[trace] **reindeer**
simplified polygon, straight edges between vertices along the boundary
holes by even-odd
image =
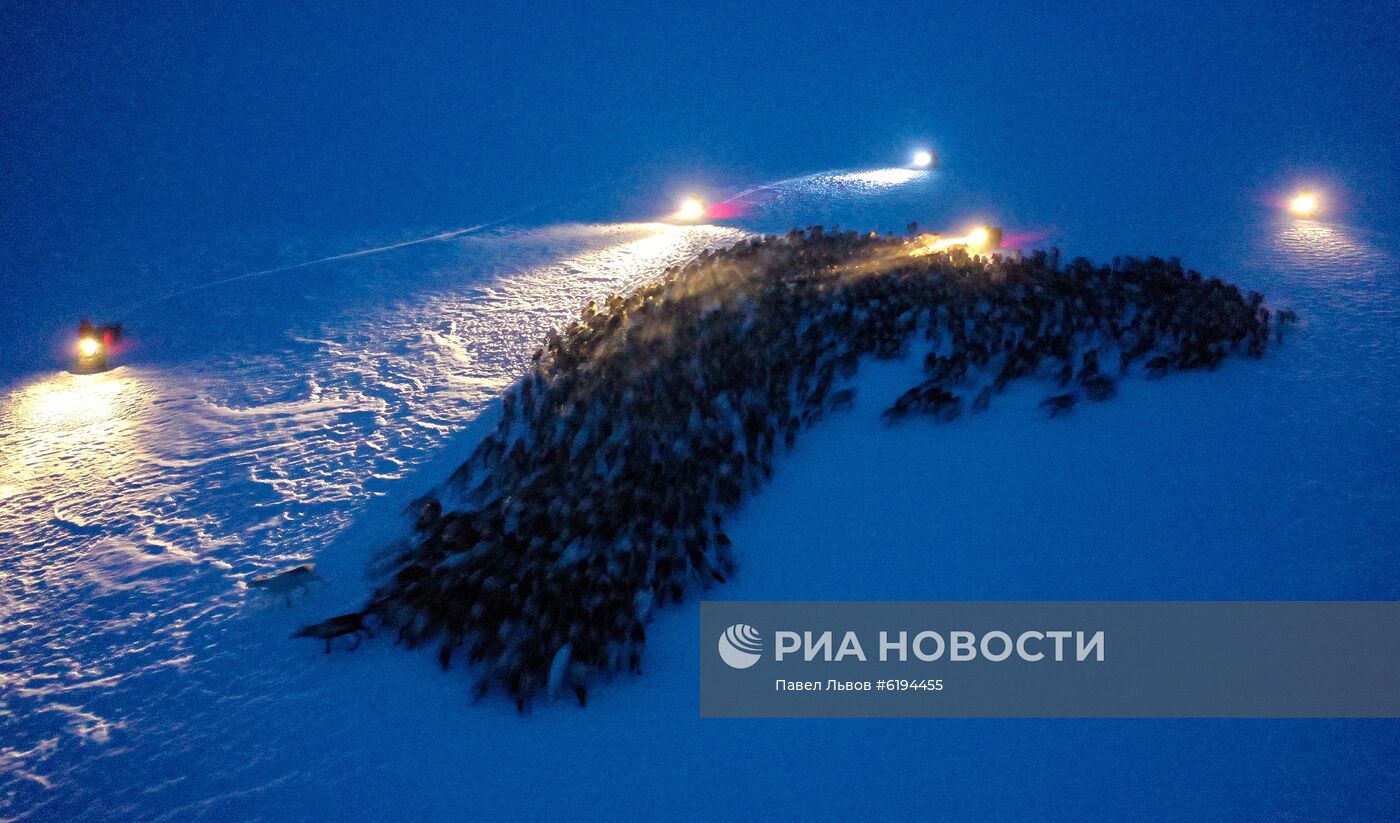
[[[372,632],[364,621],[368,611],[360,611],[335,616],[321,622],[304,626],[292,634],[291,638],[311,638],[325,640],[325,653],[330,653],[332,640],[345,635],[354,635],[355,639],[350,649],[353,650],[358,648],[364,636],[372,636]]]
[[[287,606],[291,606],[291,595],[296,591],[309,592],[309,583],[325,581],[316,574],[314,564],[305,563],[275,572],[255,576],[246,581],[249,589],[261,590],[275,597],[284,596]]]

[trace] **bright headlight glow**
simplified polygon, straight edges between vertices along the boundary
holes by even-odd
[[[915,167],[922,168],[928,168],[932,163],[934,158],[932,152],[925,150],[918,150],[913,154],[912,163]]]
[[[1309,192],[1300,192],[1291,199],[1289,203],[1289,210],[1294,214],[1300,216],[1310,216],[1316,212],[1319,206],[1319,200],[1316,194]]]
[[[79,354],[84,357],[92,357],[98,352],[99,344],[95,338],[87,337],[79,339],[78,346]]]
[[[982,224],[969,230],[966,235],[949,237],[936,234],[921,235],[917,244],[907,252],[911,256],[920,256],[945,252],[951,249],[960,247],[967,250],[986,249],[1000,243],[999,235],[994,239],[993,228]]]
[[[705,214],[705,204],[697,197],[689,197],[682,202],[674,216],[675,219],[691,221],[701,219]]]

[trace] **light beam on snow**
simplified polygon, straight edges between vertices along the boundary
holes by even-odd
[[[1274,236],[1276,247],[1289,260],[1319,272],[1327,271],[1338,262],[1345,262],[1348,269],[1355,271],[1373,271],[1378,275],[1388,269],[1385,254],[1368,244],[1358,235],[1345,226],[1307,220],[1284,220],[1279,221],[1278,231]]]
[[[839,183],[848,183],[866,187],[885,189],[900,186],[927,175],[925,170],[893,167],[840,174],[834,175],[832,179]]]
[[[124,470],[131,468],[122,457],[132,454],[132,425],[133,379],[122,370],[90,375],[63,373],[31,384],[14,393],[0,408],[0,430],[10,433],[0,464],[0,483],[22,488],[36,482],[59,483],[70,489],[105,487],[119,480]]]
[[[66,430],[110,417],[116,404],[116,400],[126,387],[125,382],[118,376],[109,373],[95,376],[61,375],[30,385],[20,396],[21,409],[28,423],[59,430]]]

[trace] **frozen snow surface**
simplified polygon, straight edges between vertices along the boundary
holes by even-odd
[[[520,718],[506,700],[469,701],[467,675],[377,639],[354,653],[323,655],[317,643],[287,639],[294,627],[360,603],[373,554],[403,534],[402,503],[444,478],[491,422],[490,402],[519,375],[538,341],[591,298],[640,283],[668,265],[754,232],[818,223],[895,230],[914,218],[957,229],[979,201],[938,173],[885,169],[812,175],[752,189],[726,205],[723,226],[622,223],[506,227],[187,292],[132,311],[124,365],[99,376],[50,372],[12,381],[0,395],[0,820],[140,820],[746,818],[797,812],[820,818],[1395,818],[1400,815],[1400,721],[702,721],[698,715],[697,603],[662,611],[650,632],[643,674],[594,687],[587,710],[562,700]],[[1081,238],[1060,239],[1068,253],[1182,253],[1186,264],[1257,289],[1303,316],[1300,331],[1260,362],[1233,357],[1219,372],[1123,383],[1119,398],[1050,422],[1034,410],[1041,388],[1020,384],[985,413],[947,425],[882,426],[877,415],[911,381],[918,359],[862,366],[857,404],[811,430],[728,526],[741,564],[738,578],[709,595],[729,599],[1391,599],[1400,596],[1400,244],[1392,233],[1256,214],[1190,248],[1106,248]],[[248,576],[309,559],[329,582],[291,605],[246,590]]]

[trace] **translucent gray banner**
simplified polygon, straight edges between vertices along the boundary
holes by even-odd
[[[706,601],[701,608],[701,712],[703,717],[952,717],[1209,718],[1400,717],[1400,602],[1309,602],[768,602]]]

